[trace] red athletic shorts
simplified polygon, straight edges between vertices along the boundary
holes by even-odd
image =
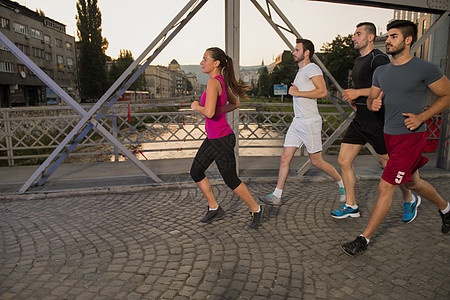
[[[413,133],[401,135],[394,135],[384,134],[385,141],[389,158],[389,159],[382,175],[382,179],[393,185],[398,185],[410,181],[412,174],[428,162],[429,159],[422,155],[424,149],[426,145],[428,133],[426,132],[419,132],[417,133]]]

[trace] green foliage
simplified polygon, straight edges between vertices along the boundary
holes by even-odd
[[[106,65],[106,57],[105,52],[108,46],[107,40],[102,37],[102,22],[101,13],[97,4],[97,0],[78,0],[76,5],[78,14],[77,19],[78,37],[80,41],[80,86],[82,99],[96,99],[103,95],[107,88]]]
[[[258,89],[257,95],[260,96],[269,97],[270,95],[271,88],[270,84],[270,80],[267,67],[263,67],[259,70]]]
[[[120,50],[120,54],[117,60],[112,61],[111,69],[108,74],[109,85],[112,85],[120,76],[134,61],[131,51],[127,50]],[[137,91],[141,91],[146,89],[146,84],[145,75],[141,74],[131,86],[128,90]]]
[[[274,84],[279,84],[283,83],[289,86],[294,81],[296,74],[298,70],[298,64],[294,60],[293,56],[289,51],[284,51],[282,61],[275,67],[273,71],[270,75],[271,84],[272,88]]]
[[[350,71],[353,67],[355,59],[359,56],[359,52],[356,50],[354,48],[352,40],[353,34],[347,35],[349,36],[343,37],[339,35],[330,43],[326,43],[321,49],[325,54],[323,63],[335,78],[342,88],[349,88],[349,78]]]
[[[271,74],[268,74],[267,67],[263,67],[259,70],[258,89],[257,96],[269,97],[273,96],[273,88],[274,84],[285,84],[289,86],[295,78],[296,74],[298,70],[298,66],[295,62],[293,56],[290,51],[284,51],[281,62],[276,66]]]
[[[187,91],[192,91],[193,89],[193,88],[192,84],[190,80],[187,80]]]

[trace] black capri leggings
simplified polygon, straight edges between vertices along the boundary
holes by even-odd
[[[235,142],[236,144],[234,132],[226,136],[215,139],[210,139],[206,138],[199,149],[195,157],[191,167],[190,174],[192,178],[195,182],[200,182],[206,177],[205,172],[214,160],[215,161],[221,175],[228,187],[234,190],[241,184],[241,180],[238,177],[236,171],[236,162],[234,152]]]

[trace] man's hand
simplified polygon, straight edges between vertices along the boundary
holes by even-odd
[[[342,94],[343,98],[350,104],[353,109],[356,109],[356,103],[354,100],[360,96],[359,93],[359,91],[354,89],[346,89]]]
[[[423,121],[420,120],[419,116],[411,113],[402,113],[402,115],[406,117],[405,121],[404,122],[406,126],[409,130],[414,130],[419,127],[422,123]]]
[[[380,110],[382,106],[382,100],[383,92],[381,91],[379,95],[376,99],[373,99],[371,106],[371,110],[375,112]]]
[[[354,89],[345,89],[342,95],[346,101],[350,102],[351,101],[359,97],[359,91]]]
[[[291,96],[295,96],[297,95],[299,91],[297,87],[293,84],[295,83],[291,83],[291,85],[288,92],[290,96],[291,94]]]

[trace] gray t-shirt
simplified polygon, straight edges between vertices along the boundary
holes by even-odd
[[[438,80],[444,76],[443,72],[434,64],[415,57],[403,65],[394,65],[391,63],[378,67],[375,71],[373,77],[373,85],[380,88],[383,92],[383,103],[385,107],[385,114],[384,133],[392,135],[399,135],[426,131],[426,126],[424,122],[416,129],[412,131],[407,128],[404,123],[406,117],[401,113],[408,113],[419,114],[423,112],[429,90],[427,86]]]

